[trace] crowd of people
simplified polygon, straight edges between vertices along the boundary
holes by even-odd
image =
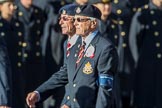
[[[162,14],[162,0],[83,0],[0,0],[0,108],[85,108],[162,108],[162,104],[161,100],[162,94],[162,83],[161,78],[162,66],[162,50],[161,46],[162,36],[161,30],[162,24],[161,18]]]

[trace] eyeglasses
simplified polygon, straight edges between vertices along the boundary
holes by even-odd
[[[79,18],[74,18],[74,21],[81,22],[85,22],[92,19],[88,18],[81,18],[77,17]]]
[[[65,17],[60,17],[59,20],[63,19],[61,20],[65,21],[68,21],[72,20],[73,22],[74,19],[69,17],[63,16]]]

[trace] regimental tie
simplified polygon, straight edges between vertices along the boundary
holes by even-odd
[[[67,44],[66,55],[67,58],[70,54],[71,43],[69,41]]]
[[[76,62],[76,66],[78,66],[80,61],[81,61],[82,58],[84,54],[85,46],[86,44],[84,40],[81,47],[80,48],[80,52],[79,50],[78,57]]]

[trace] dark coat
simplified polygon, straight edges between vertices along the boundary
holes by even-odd
[[[0,107],[1,105],[4,106],[2,105],[7,106],[11,106],[12,102],[10,101],[12,101],[11,96],[12,98],[12,78],[11,67],[8,54],[7,46],[5,38],[6,34],[5,34],[8,29],[7,25],[5,25],[6,21],[1,18],[0,19]]]
[[[68,103],[71,108],[108,108],[111,106],[112,94],[112,79],[116,72],[118,62],[118,58],[116,50],[110,41],[108,41],[102,37],[100,36],[102,35],[97,34],[95,38],[91,41],[90,45],[92,45],[95,49],[94,55],[95,55],[93,58],[87,57],[82,58],[79,64],[76,69],[76,62],[78,50],[79,50],[78,45],[80,46],[80,42],[76,43],[76,45],[71,49],[71,53],[69,57],[59,71],[53,75],[50,79],[37,89],[36,89],[40,94],[40,96],[43,95],[43,92],[62,86],[66,86],[66,90],[65,97],[63,101],[63,105],[64,104]],[[107,83],[103,83],[100,79],[104,78],[108,79],[103,81],[108,81]]]
[[[136,73],[134,81],[135,81],[135,88],[134,86],[135,92],[135,105],[137,106],[148,107],[152,107],[161,108],[162,106],[161,98],[162,96],[162,83],[161,79],[162,75],[162,49],[161,45],[162,41],[162,32],[161,27],[162,29],[162,23],[161,19],[162,15],[162,11],[151,2],[150,2],[148,6],[148,8],[146,8],[141,11],[136,13],[133,18],[131,26],[130,37],[130,47],[133,57],[136,62]]]

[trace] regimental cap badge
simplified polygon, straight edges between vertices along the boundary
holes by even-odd
[[[62,12],[62,14],[66,14],[67,13],[66,10],[63,9]]]
[[[79,14],[81,11],[80,7],[79,6],[76,10],[76,14],[77,12]]]

